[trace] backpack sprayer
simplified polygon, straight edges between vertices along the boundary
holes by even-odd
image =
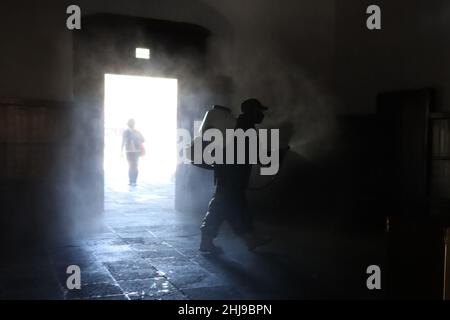
[[[226,107],[218,105],[213,105],[211,109],[206,112],[205,115],[197,132],[194,133],[195,135],[193,142],[189,147],[190,149],[187,154],[190,155],[189,161],[194,165],[201,168],[210,170],[214,169],[214,165],[205,163],[203,159],[204,148],[207,146],[203,140],[203,135],[207,129],[217,129],[222,133],[222,137],[226,137],[226,129],[235,129],[236,125],[236,118],[232,114],[230,109]],[[195,148],[196,145],[202,147],[198,148]]]
[[[193,142],[188,148],[191,149],[186,153],[191,156],[188,159],[192,164],[203,169],[212,170],[214,169],[214,164],[208,164],[203,161],[203,153],[206,146],[210,142],[203,141],[203,135],[207,129],[216,129],[220,131],[222,135],[225,144],[226,130],[229,129],[235,129],[237,120],[231,112],[230,108],[218,105],[213,105],[211,109],[206,112],[199,128],[195,135]],[[254,187],[249,187],[248,190],[260,190],[266,188],[274,182],[278,176],[276,173],[265,185]],[[280,160],[284,160],[284,156],[282,156]],[[288,146],[285,151],[289,150]],[[196,145],[201,147],[196,147]]]

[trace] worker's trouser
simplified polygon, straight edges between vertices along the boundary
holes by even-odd
[[[245,190],[233,190],[221,188],[217,188],[214,195],[209,203],[208,210],[203,220],[201,227],[202,235],[208,237],[215,238],[218,234],[220,227],[224,220],[228,221],[236,235],[243,235],[252,231],[252,220],[247,205]]]

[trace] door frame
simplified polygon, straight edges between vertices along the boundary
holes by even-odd
[[[111,14],[95,14],[84,18],[84,28],[76,33],[74,39],[74,111],[72,118],[74,123],[72,140],[78,148],[78,157],[74,161],[74,169],[78,175],[76,187],[77,193],[73,196],[83,205],[80,211],[95,216],[104,212],[104,175],[103,171],[104,131],[104,74],[116,74],[171,78],[178,78],[177,127],[193,130],[191,125],[194,120],[202,118],[212,95],[204,94],[205,100],[192,101],[192,95],[201,89],[206,93],[210,89],[199,85],[207,83],[206,65],[207,41],[211,33],[203,27],[191,24]],[[176,175],[175,207],[184,208],[187,197],[180,191],[189,177],[187,165],[178,165]],[[138,47],[149,47],[152,51],[150,60],[136,59],[134,49]],[[187,58],[190,63],[188,68],[179,68]]]

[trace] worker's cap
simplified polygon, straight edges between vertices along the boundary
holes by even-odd
[[[264,111],[268,110],[268,107],[264,106],[259,100],[252,98],[253,99],[248,99],[243,102],[242,101],[241,108],[242,112],[247,112],[251,110],[258,109],[262,111]]]

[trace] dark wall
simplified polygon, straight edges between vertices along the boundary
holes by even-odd
[[[72,99],[72,54],[71,33],[65,26],[67,1],[59,1],[45,0],[38,2],[24,0],[14,1],[7,0],[0,3],[0,38],[2,42],[2,49],[0,55],[0,68],[2,76],[0,80],[0,97],[7,98],[36,99],[66,101]]]
[[[396,1],[380,0],[375,3],[382,9],[382,30],[369,31],[366,27],[366,9],[373,1],[340,1],[336,3],[336,92],[343,111],[355,113],[375,113],[377,93],[387,91],[426,88],[436,88],[436,110],[449,110],[450,100],[450,77],[447,71],[449,67],[450,40],[450,10],[448,2],[443,0],[421,1]]]
[[[62,102],[35,100],[0,99],[0,234],[1,246],[12,242],[22,245],[22,241],[33,239],[44,240],[46,235],[57,226],[61,215],[64,211],[62,204],[64,186],[70,178],[70,162],[63,161],[71,155],[70,128],[70,116],[73,104]]]
[[[427,1],[386,1],[382,0],[375,3],[381,7],[382,30],[369,31],[366,27],[366,8],[374,3],[370,1],[345,1],[336,2],[336,50],[335,59],[336,71],[335,75],[336,95],[340,109],[347,113],[375,115],[378,94],[386,92],[433,88],[433,98],[430,107],[430,112],[448,112],[450,103],[450,78],[447,71],[449,67],[450,40],[450,10],[448,2],[439,0]],[[434,184],[447,176],[444,162],[440,161],[438,166],[429,172],[432,176],[429,181]],[[371,177],[378,163],[367,162],[367,171],[361,172],[360,177]],[[390,107],[396,107],[409,103],[405,100]],[[439,191],[431,190],[429,196],[434,197]],[[379,143],[381,136],[375,137],[374,143]],[[379,156],[371,150],[372,159]],[[431,158],[431,152],[426,156]],[[391,141],[395,137],[388,137]],[[435,138],[431,137],[432,144]],[[356,144],[353,149],[357,150]]]

